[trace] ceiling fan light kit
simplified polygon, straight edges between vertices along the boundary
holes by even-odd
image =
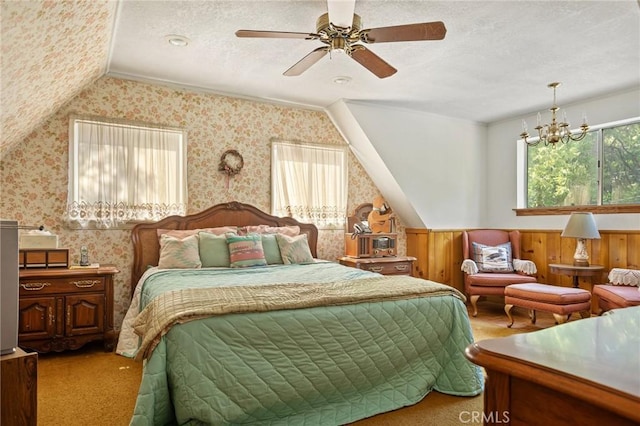
[[[396,69],[363,45],[362,43],[371,44],[375,43],[409,41],[432,40],[442,40],[447,32],[444,23],[439,21],[368,29],[362,29],[362,21],[359,15],[353,14],[351,27],[343,27],[334,25],[330,19],[329,13],[324,13],[316,20],[316,33],[283,32],[277,31],[243,30],[236,31],[236,37],[273,38],[296,38],[308,40],[317,40],[326,45],[312,51],[283,73],[286,76],[297,76],[301,74],[321,59],[328,53],[334,51],[342,51],[380,78],[385,78],[397,73]]]
[[[181,35],[171,34],[170,35],[166,35],[165,38],[169,44],[179,47],[184,47],[188,45],[190,41],[187,37]]]
[[[350,83],[352,79],[348,76],[337,76],[332,79],[333,83],[340,85],[345,85]]]

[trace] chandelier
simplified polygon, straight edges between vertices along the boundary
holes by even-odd
[[[556,143],[561,142],[566,143],[570,141],[578,141],[583,139],[586,135],[589,128],[585,115],[583,115],[583,121],[580,127],[581,133],[571,134],[570,125],[567,120],[565,111],[563,115],[563,121],[557,122],[556,113],[560,110],[556,103],[556,88],[562,83],[554,82],[546,85],[553,89],[553,104],[550,109],[552,116],[550,124],[541,124],[541,116],[538,112],[537,119],[537,125],[535,128],[538,132],[538,139],[534,141],[528,141],[529,134],[527,130],[527,123],[523,119],[522,126],[523,130],[519,137],[528,145],[533,146],[538,144],[542,141],[546,146],[551,145],[555,146]]]

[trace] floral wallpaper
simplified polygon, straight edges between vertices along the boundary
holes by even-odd
[[[130,278],[133,251],[129,230],[71,230],[64,225],[63,218],[67,198],[68,168],[68,127],[70,114],[83,114],[126,119],[182,127],[187,130],[188,190],[188,214],[199,212],[215,204],[235,200],[253,205],[265,211],[270,212],[270,139],[277,138],[331,144],[345,143],[325,113],[209,94],[199,93],[125,80],[103,77],[87,88],[51,116],[0,161],[1,190],[0,217],[18,220],[21,225],[42,225],[59,237],[59,247],[69,248],[72,261],[77,262],[81,245],[88,246],[90,262],[115,264],[121,272],[115,276],[115,321],[118,328],[129,304]],[[352,154],[349,163],[349,206],[350,212],[359,204],[372,201],[379,191]],[[319,258],[334,260],[344,253],[344,231],[320,231],[318,249]],[[236,149],[243,155],[245,164],[242,172],[232,178],[227,189],[224,175],[217,171],[218,159],[227,149]],[[404,252],[404,238],[399,238],[400,252]],[[405,237],[401,224],[398,232]]]
[[[1,10],[2,102],[0,153],[4,153],[23,139],[47,117],[71,99],[84,87],[90,84],[104,74],[108,58],[111,30],[115,16],[117,2],[109,0],[93,0],[89,1],[1,1]]]

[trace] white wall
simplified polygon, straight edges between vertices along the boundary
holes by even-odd
[[[511,119],[493,123],[488,126],[487,159],[487,190],[483,191],[487,201],[487,214],[484,226],[492,228],[500,227],[526,229],[563,229],[569,215],[529,216],[517,216],[513,210],[516,206],[516,142],[522,130],[522,119],[527,120],[530,129],[535,126],[537,111],[533,111],[530,115],[515,117]],[[568,120],[577,127],[582,120],[582,114],[587,113],[588,123],[592,126],[640,116],[640,87],[615,94],[570,105],[559,104],[562,110],[566,110]],[[633,230],[640,229],[640,214],[596,214],[596,221],[600,229]],[[540,111],[543,123],[550,121],[550,111]]]
[[[383,195],[408,227],[425,227],[433,229],[494,228],[547,229],[563,229],[569,215],[516,216],[517,177],[516,142],[521,131],[523,119],[527,120],[531,129],[535,124],[538,111],[485,126],[474,122],[429,113],[352,101],[338,101],[327,112]],[[584,112],[592,126],[640,116],[640,87],[570,105],[561,105],[571,123],[580,123]],[[595,219],[600,229],[632,230],[640,229],[640,214],[598,214]],[[549,111],[543,108],[541,112],[544,122],[549,121]]]
[[[425,227],[433,229],[480,227],[486,223],[487,206],[484,192],[487,166],[486,127],[475,122],[410,110],[351,101],[340,101],[329,108],[328,113],[345,138],[358,152],[364,153],[367,143],[376,151],[385,170],[378,164],[369,164],[375,156],[359,156],[365,168],[392,207],[409,227]],[[385,190],[389,183],[389,179],[394,180],[410,207],[405,208],[402,202],[394,203],[393,198],[402,194],[389,193],[392,189]],[[414,213],[418,214],[421,224],[410,219]],[[360,131],[354,130],[359,125]]]

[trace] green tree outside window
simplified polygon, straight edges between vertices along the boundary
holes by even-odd
[[[528,208],[546,207],[628,204],[640,204],[640,122],[591,131],[582,141],[546,146],[541,145],[527,147],[527,204]]]

